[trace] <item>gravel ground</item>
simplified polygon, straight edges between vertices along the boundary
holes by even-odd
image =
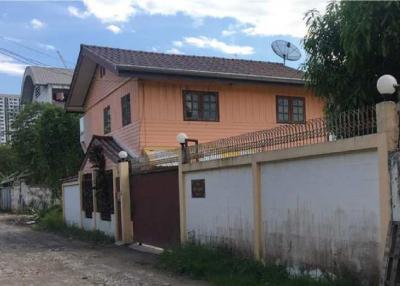
[[[34,231],[29,227],[19,223],[20,217],[14,215],[0,214],[0,285],[16,285],[20,286],[27,285],[107,285],[160,286],[174,285],[179,286],[206,286],[202,282],[187,280],[181,277],[174,277],[153,268],[156,260],[156,256],[135,251],[123,246],[118,247],[113,245],[105,246],[96,246],[88,243],[72,240],[49,233]]]

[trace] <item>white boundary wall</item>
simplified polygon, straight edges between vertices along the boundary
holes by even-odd
[[[70,225],[79,226],[81,225],[80,202],[80,196],[79,183],[77,182],[73,184],[64,185],[63,190],[63,203],[64,219],[66,224]]]
[[[366,281],[377,281],[382,266],[383,252],[386,241],[386,220],[385,215],[390,207],[389,201],[383,200],[386,191],[382,186],[390,185],[383,179],[382,170],[388,171],[388,163],[380,159],[379,143],[382,136],[374,134],[339,141],[261,153],[247,156],[203,162],[194,162],[180,166],[182,209],[181,226],[182,240],[193,239],[201,242],[222,243],[240,251],[252,252],[257,259],[311,271],[315,270],[331,271],[336,273],[344,269],[357,273]],[[205,198],[192,198],[192,180],[205,179]]]
[[[235,168],[222,169],[199,172],[188,173],[185,179],[186,184],[187,212],[187,230],[190,235],[203,242],[221,242],[234,245],[242,250],[248,251],[252,252],[254,224],[252,207],[253,205],[253,199],[251,189],[252,176],[250,167],[239,167]],[[206,189],[206,198],[191,198],[191,179],[205,179]]]
[[[349,153],[295,160],[268,163],[261,165],[262,217],[265,256],[266,260],[272,263],[281,263],[291,265],[307,265],[311,267],[326,269],[331,269],[338,265],[345,265],[350,269],[357,271],[363,270],[370,273],[377,273],[379,269],[376,259],[378,256],[380,211],[379,200],[378,156],[376,151]]]

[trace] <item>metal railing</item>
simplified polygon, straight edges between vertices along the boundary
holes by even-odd
[[[181,151],[181,149],[172,149],[174,150],[163,151],[157,152],[137,158],[131,160],[131,168],[134,170],[150,170],[156,168],[171,167],[179,165],[179,154]]]
[[[303,124],[291,124],[283,125],[270,129],[252,132],[197,145],[188,147],[187,155],[191,160],[204,161],[234,157],[268,151],[285,149],[307,145],[333,141],[376,133],[376,115],[375,106],[371,107],[366,107],[356,110],[339,113],[332,116],[321,118],[308,120]]]
[[[369,106],[356,110],[343,112],[322,118],[308,120],[303,124],[289,124],[283,125],[270,129],[247,133],[214,141],[186,147],[185,154],[186,162],[197,161],[206,161],[248,155],[262,152],[292,148],[307,145],[327,142],[359,136],[373,134],[377,132],[376,112],[375,106]],[[182,150],[178,148],[173,150],[160,152],[145,156],[132,160],[131,164],[133,169],[150,169],[160,167],[164,167],[177,166],[179,162],[179,154]]]

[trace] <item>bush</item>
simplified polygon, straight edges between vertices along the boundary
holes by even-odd
[[[39,218],[36,227],[37,230],[41,230],[53,232],[68,237],[72,239],[76,239],[93,242],[97,244],[106,244],[113,243],[114,239],[108,236],[102,232],[97,230],[95,231],[87,231],[83,229],[79,228],[75,226],[69,226],[64,223],[63,219],[62,210],[60,206],[55,206],[48,209],[39,211],[37,215]]]
[[[192,278],[209,281],[212,285],[225,286],[264,286],[268,285],[281,286],[343,286],[358,285],[355,281],[344,279],[337,279],[333,280],[328,277],[323,277],[318,279],[314,279],[306,275],[291,277],[284,266],[266,265],[248,258],[235,255],[229,250],[225,248],[218,248],[193,244],[187,244],[170,251],[165,251],[160,257],[158,266],[161,268],[176,273],[186,275]]]

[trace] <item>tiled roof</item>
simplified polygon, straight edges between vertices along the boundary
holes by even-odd
[[[30,70],[30,74],[32,78],[34,84],[45,85],[49,84],[70,85],[72,78],[74,70],[70,69],[60,68],[53,68],[33,66],[29,66],[25,72],[27,75],[27,71]]]
[[[238,59],[232,59],[216,57],[194,56],[170,54],[159,53],[138,51],[104,47],[82,45],[83,51],[102,60],[107,64],[111,65],[116,71],[139,71],[163,73],[167,74],[170,73],[182,75],[191,75],[212,77],[254,80],[264,80],[279,79],[290,82],[290,80],[301,82],[303,77],[303,72],[286,66],[282,64],[269,62]]]

